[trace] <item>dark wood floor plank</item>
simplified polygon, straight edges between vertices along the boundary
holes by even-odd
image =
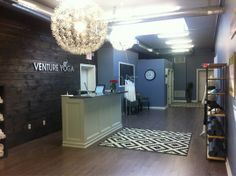
[[[136,151],[121,149],[117,149],[99,146],[96,144],[86,149],[80,149],[64,147],[60,146],[62,142],[61,131],[10,149],[8,158],[0,160],[0,175],[7,176],[227,176],[224,162],[215,162],[206,160],[206,152],[205,139],[199,136],[201,131],[203,112],[202,108],[170,108],[165,111],[151,110],[142,112],[137,115],[128,116],[123,118],[123,122],[124,126],[129,127],[156,129],[183,132],[192,132],[192,137],[191,144],[188,156],[180,156],[150,152]]]

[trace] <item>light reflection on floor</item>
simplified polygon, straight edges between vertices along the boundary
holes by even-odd
[[[180,102],[176,102],[174,103],[173,103],[169,106],[172,107],[196,107],[203,108],[203,105],[200,103],[190,102],[192,103]]]

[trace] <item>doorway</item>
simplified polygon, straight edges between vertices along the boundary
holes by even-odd
[[[173,97],[174,81],[174,72],[172,68],[166,68],[165,73],[166,80],[165,81],[167,85],[167,104],[170,105],[173,101]]]
[[[197,94],[196,96],[197,102],[203,101],[202,100],[204,94],[206,82],[206,70],[204,69],[197,69],[197,73],[196,71],[197,77],[197,84],[196,88],[197,88],[196,94]],[[214,76],[214,72],[213,70],[209,70],[208,72],[208,76]]]
[[[96,86],[96,74],[95,65],[85,64],[80,64],[80,90],[85,91],[94,91]]]

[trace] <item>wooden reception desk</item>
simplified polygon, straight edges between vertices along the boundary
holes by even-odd
[[[72,147],[82,148],[86,148],[104,137],[121,128],[122,128],[121,117],[121,93],[110,93],[105,95],[97,96],[95,95],[91,97],[87,95],[81,96],[73,96],[63,95],[61,96],[62,100],[62,120],[63,142],[63,146]]]

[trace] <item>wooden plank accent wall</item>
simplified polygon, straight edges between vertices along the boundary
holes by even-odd
[[[80,89],[80,78],[79,67],[80,63],[89,63],[97,65],[96,60],[88,61],[82,56],[71,55],[58,47],[50,31],[50,24],[35,18],[0,6],[0,85],[5,85],[5,95],[6,129],[8,146],[12,147],[61,129],[61,102],[60,95],[64,94],[68,91],[71,92]],[[38,72],[34,70],[33,62],[44,62],[61,64],[67,59],[69,63],[74,66],[75,72]],[[27,127],[30,122],[32,129],[29,131]],[[46,120],[46,125],[43,127],[43,120]]]

